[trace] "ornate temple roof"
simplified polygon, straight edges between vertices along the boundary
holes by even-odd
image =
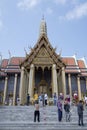
[[[39,38],[37,42],[33,48],[32,48],[30,53],[27,55],[25,59],[20,65],[26,67],[26,68],[30,66],[31,63],[32,65],[32,63],[38,54],[39,53],[40,53],[41,48],[42,50],[42,51],[44,54],[44,56],[46,52],[48,55],[48,59],[44,57],[43,59],[42,57],[43,60],[46,59],[47,62],[46,63],[50,65],[54,64],[53,63],[57,65],[57,68],[60,68],[64,66],[65,68],[65,64],[61,59],[60,55],[59,55],[55,52],[55,48],[53,48],[49,41],[48,37],[47,36],[47,26],[45,21],[44,18],[41,20],[40,29],[40,33]],[[50,63],[48,63],[48,62],[50,58]],[[39,59],[38,56],[37,59]],[[43,62],[42,66],[44,64]]]
[[[77,60],[77,65],[74,58],[73,57],[69,58],[71,57],[62,57],[63,63],[64,61],[66,65],[65,72],[68,73],[78,73],[82,76],[87,76],[87,68],[83,59]],[[19,66],[21,61],[22,63],[23,61],[25,58],[26,57],[13,57],[11,58],[11,62],[8,66],[8,63],[9,59],[3,59],[1,64],[1,68],[2,72],[1,70],[0,75],[7,75],[3,73],[6,72],[4,73],[8,72],[7,73],[13,72],[11,73],[20,72],[20,66]]]
[[[87,76],[87,67],[85,63],[84,59],[79,59],[81,60],[77,60],[79,68],[81,72],[81,76]]]
[[[1,63],[1,67],[4,68],[6,68],[8,64],[9,59],[3,59]]]
[[[80,70],[75,57],[64,57],[61,59],[65,62],[66,66],[65,72],[68,73],[80,73]]]
[[[12,57],[10,61],[9,65],[18,65],[23,61],[24,61],[25,58],[23,57]]]
[[[39,37],[37,42],[33,48],[31,48],[31,52],[30,53],[25,56],[27,57],[11,57],[8,59],[3,59],[1,63],[0,70],[0,75],[4,75],[5,74],[6,76],[6,73],[20,73],[20,66],[29,67],[31,63],[35,60],[34,59],[44,55],[45,55],[47,59],[47,63],[49,66],[48,59],[48,58],[53,60],[50,60],[50,65],[52,62],[56,64],[58,68],[60,68],[64,66],[65,67],[66,65],[65,72],[66,73],[73,73],[80,74],[80,76],[87,76],[87,67],[86,63],[83,59],[77,60],[75,56],[71,57],[62,57],[55,52],[55,48],[53,48],[49,41],[48,37],[47,36],[47,26],[45,21],[44,18],[41,21],[40,28]],[[39,54],[40,54],[40,56],[36,56]],[[47,53],[48,55],[44,54]],[[42,55],[41,53],[42,51]]]
[[[3,75],[3,76],[6,75],[6,73],[14,73],[17,72],[18,73],[20,72],[20,66],[19,65],[25,58],[22,57],[11,57],[10,59],[3,59],[1,64],[1,72],[0,72],[0,75]],[[10,62],[9,62],[10,61]],[[4,74],[5,73],[5,74]]]
[[[76,65],[75,59],[72,57],[63,57],[62,59],[65,63],[67,65]]]

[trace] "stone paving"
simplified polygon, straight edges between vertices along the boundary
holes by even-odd
[[[72,106],[71,111],[71,120],[70,122],[66,122],[65,119],[65,115],[63,111],[63,118],[62,122],[58,122],[57,106],[56,108],[56,106],[52,106],[40,107],[40,122],[38,123],[39,122],[34,123],[33,121],[34,115],[34,106],[0,106],[0,130],[35,130],[33,129],[38,130],[69,130],[82,129],[87,130],[87,109],[85,106],[84,113],[84,126],[82,127],[83,126],[78,126],[78,119],[77,112],[77,108],[76,106]]]

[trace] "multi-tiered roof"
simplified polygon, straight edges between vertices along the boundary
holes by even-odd
[[[11,57],[8,59],[3,59],[1,60],[0,69],[0,76],[5,76],[9,73],[20,73],[20,68],[23,64],[25,68],[29,67],[33,60],[39,52],[42,46],[44,46],[48,53],[50,58],[52,58],[56,65],[60,68],[60,66],[66,66],[65,69],[65,73],[70,73],[75,74],[75,73],[80,75],[81,76],[87,76],[87,66],[84,58],[78,60],[77,58],[76,60],[76,56],[68,57],[60,57],[60,55],[58,55],[55,51],[55,50],[51,45],[48,39],[47,34],[47,28],[46,23],[44,19],[44,17],[41,22],[40,27],[39,38],[35,46],[32,48],[30,53],[25,56],[27,57]]]

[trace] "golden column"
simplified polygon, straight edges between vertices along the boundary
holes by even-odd
[[[34,83],[34,64],[31,64],[30,68],[29,79],[29,83],[28,92],[30,96],[31,100],[33,97],[33,91],[34,85],[33,87]]]
[[[65,75],[65,69],[66,68],[62,67],[62,85],[63,89],[64,99],[66,96],[66,88]]]
[[[72,75],[68,74],[68,81],[69,89],[70,99],[72,102],[72,94],[71,81],[71,76]]]
[[[58,96],[58,88],[57,77],[56,64],[53,64],[52,69],[52,86],[53,84],[52,89],[52,94],[56,93]]]
[[[17,74],[15,74],[15,77],[14,86],[13,99],[13,105],[15,105],[16,99],[16,95],[17,83]]]
[[[21,104],[23,105],[24,101],[23,97],[24,99],[23,95],[24,97],[24,67],[21,67],[21,71],[20,84],[20,89],[19,93],[20,103]]]
[[[78,75],[77,79],[78,89],[78,99],[81,100],[81,90],[80,81],[80,77]]]
[[[3,104],[5,104],[7,91],[7,87],[8,81],[8,77],[5,77],[5,82],[4,91]]]

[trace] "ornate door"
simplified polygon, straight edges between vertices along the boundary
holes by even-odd
[[[47,93],[47,86],[39,86],[38,91],[39,93],[43,93],[41,92],[46,93]]]

